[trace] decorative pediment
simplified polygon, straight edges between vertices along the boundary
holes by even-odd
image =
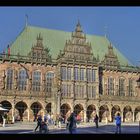
[[[83,33],[79,20],[78,23],[76,26],[76,28],[74,32],[72,32],[71,38],[70,40],[66,40],[65,46],[63,52],[61,51],[58,56],[58,58],[69,59],[81,60],[86,61],[84,60],[88,61],[92,61],[95,60],[95,56],[94,58],[93,55],[92,50],[91,43],[87,42],[86,37],[87,36]]]
[[[108,47],[108,52],[109,53],[105,54],[104,61],[103,59],[102,63],[105,67],[109,67],[118,68],[120,66],[117,55],[114,54],[113,48],[111,42],[110,45]]]
[[[51,55],[49,54],[50,50],[48,48],[44,48],[43,41],[43,37],[41,35],[42,34],[37,35],[36,41],[37,40],[36,44],[32,46],[31,51],[28,55],[31,60],[39,62],[46,62],[51,61]]]

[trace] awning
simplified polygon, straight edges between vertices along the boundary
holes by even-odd
[[[0,105],[0,111],[8,111],[8,109],[2,107],[1,103]]]

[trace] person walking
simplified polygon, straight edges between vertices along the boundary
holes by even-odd
[[[35,129],[35,133],[39,126],[39,132],[41,133],[42,120],[42,116],[40,114],[37,119],[37,125]]]
[[[97,129],[98,127],[98,122],[99,118],[97,114],[96,113],[94,120],[96,127]]]
[[[69,129],[70,134],[75,134],[76,132],[77,125],[76,124],[77,122],[75,113],[74,112],[72,113],[71,114],[67,121],[69,122],[69,127],[68,125]]]
[[[117,133],[121,134],[121,118],[120,113],[117,113],[117,116],[115,117],[116,129],[115,133],[117,134]]]

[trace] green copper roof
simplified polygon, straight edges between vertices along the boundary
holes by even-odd
[[[27,55],[31,50],[32,45],[35,45],[36,43],[36,38],[39,33],[41,33],[42,38],[43,36],[43,41],[44,47],[48,47],[50,50],[50,54],[51,54],[53,59],[56,59],[58,55],[60,50],[63,50],[66,40],[72,39],[71,38],[71,32],[67,32],[58,30],[54,30],[50,29],[37,27],[33,26],[27,26],[18,36],[14,42],[10,45],[11,50],[11,54],[16,55],[17,55],[18,52],[21,55],[27,56]],[[101,60],[103,60],[105,53],[109,52],[108,51],[108,47],[110,43],[109,41],[106,37],[102,36],[92,35],[86,35],[87,39],[87,41],[91,42],[91,44],[94,56],[96,57],[98,56],[101,62]],[[131,63],[113,46],[114,53],[118,56],[119,61],[121,65],[126,65]]]

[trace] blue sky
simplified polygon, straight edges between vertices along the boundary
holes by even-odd
[[[6,48],[8,44],[12,43],[23,29],[25,25],[25,15],[28,14],[28,24],[31,25],[43,27],[51,29],[63,30],[73,32],[79,18],[84,33],[104,36],[106,34],[108,38],[117,49],[134,65],[140,65],[140,11],[140,7],[114,7],[116,6],[110,7],[94,7],[96,6],[88,7],[75,7],[77,6],[72,7],[68,6],[64,7],[46,7],[18,7],[0,7],[0,53]]]

